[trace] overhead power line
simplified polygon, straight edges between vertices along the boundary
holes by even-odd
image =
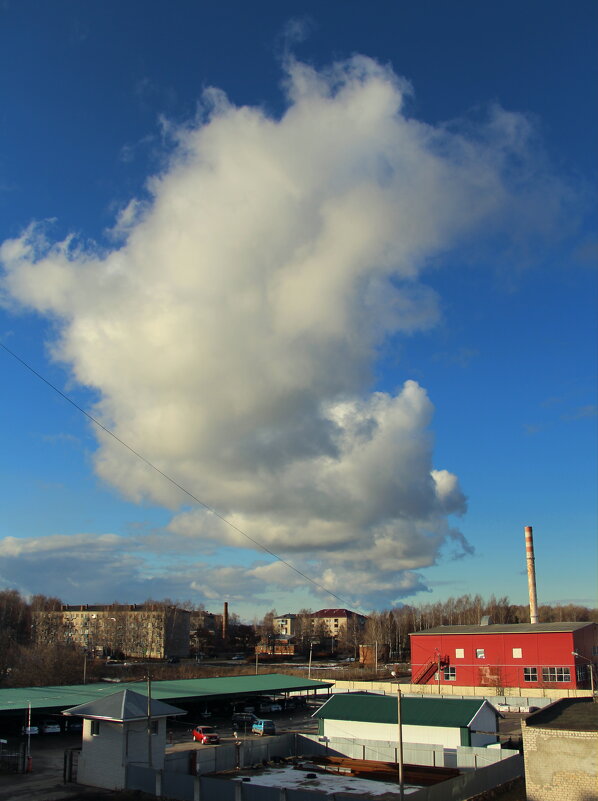
[[[0,341],[0,347],[31,373],[87,418],[96,426],[102,430],[149,467],[160,475],[183,493],[217,517],[223,522],[257,547],[280,562],[317,588],[344,604],[350,603],[336,594],[306,574],[289,562],[252,537],[213,508],[195,495],[145,457],[98,420],[92,415],[8,347]]]

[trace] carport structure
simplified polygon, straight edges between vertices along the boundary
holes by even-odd
[[[292,693],[314,693],[331,688],[332,683],[273,673],[266,674],[225,677],[151,681],[151,697],[187,709],[211,702],[222,701],[232,702],[262,695],[288,695]],[[33,719],[46,715],[59,714],[67,708],[94,701],[126,688],[147,696],[147,683],[143,681],[122,683],[104,682],[93,684],[0,689],[0,722],[10,718],[23,724],[30,705]]]

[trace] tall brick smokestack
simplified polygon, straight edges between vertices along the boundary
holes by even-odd
[[[224,602],[224,605],[222,621],[222,639],[226,642],[228,638],[228,602]]]
[[[537,599],[536,585],[535,562],[532,526],[526,526],[525,531],[526,553],[529,595],[530,615],[530,623],[534,624],[538,622]]]

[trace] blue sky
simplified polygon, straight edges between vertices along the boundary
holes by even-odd
[[[349,606],[366,610],[469,593],[507,595],[516,603],[526,602],[523,526],[534,524],[539,601],[596,603],[596,119],[595,4],[438,2],[221,3],[216,7],[194,2],[4,2],[0,6],[1,109],[0,131],[0,341],[140,453],[235,526],[227,526],[107,437],[6,352],[0,352],[3,513],[0,528],[0,585],[81,602],[133,602],[166,596],[218,608],[225,599],[244,618],[303,607]],[[251,545],[239,529],[333,592],[332,597]]]

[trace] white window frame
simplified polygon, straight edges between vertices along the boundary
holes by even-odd
[[[562,683],[571,681],[570,670],[568,667],[542,667],[542,681],[548,683]]]
[[[479,659],[485,659],[485,648],[477,648],[476,651],[476,658]]]
[[[515,659],[521,659],[522,657],[522,648],[518,647],[514,647],[512,650],[512,657]]]
[[[538,672],[536,667],[523,667],[523,678],[524,682],[538,682]],[[527,670],[527,675],[525,674]]]
[[[455,658],[464,658],[464,649],[462,648],[456,648],[455,651]]]

